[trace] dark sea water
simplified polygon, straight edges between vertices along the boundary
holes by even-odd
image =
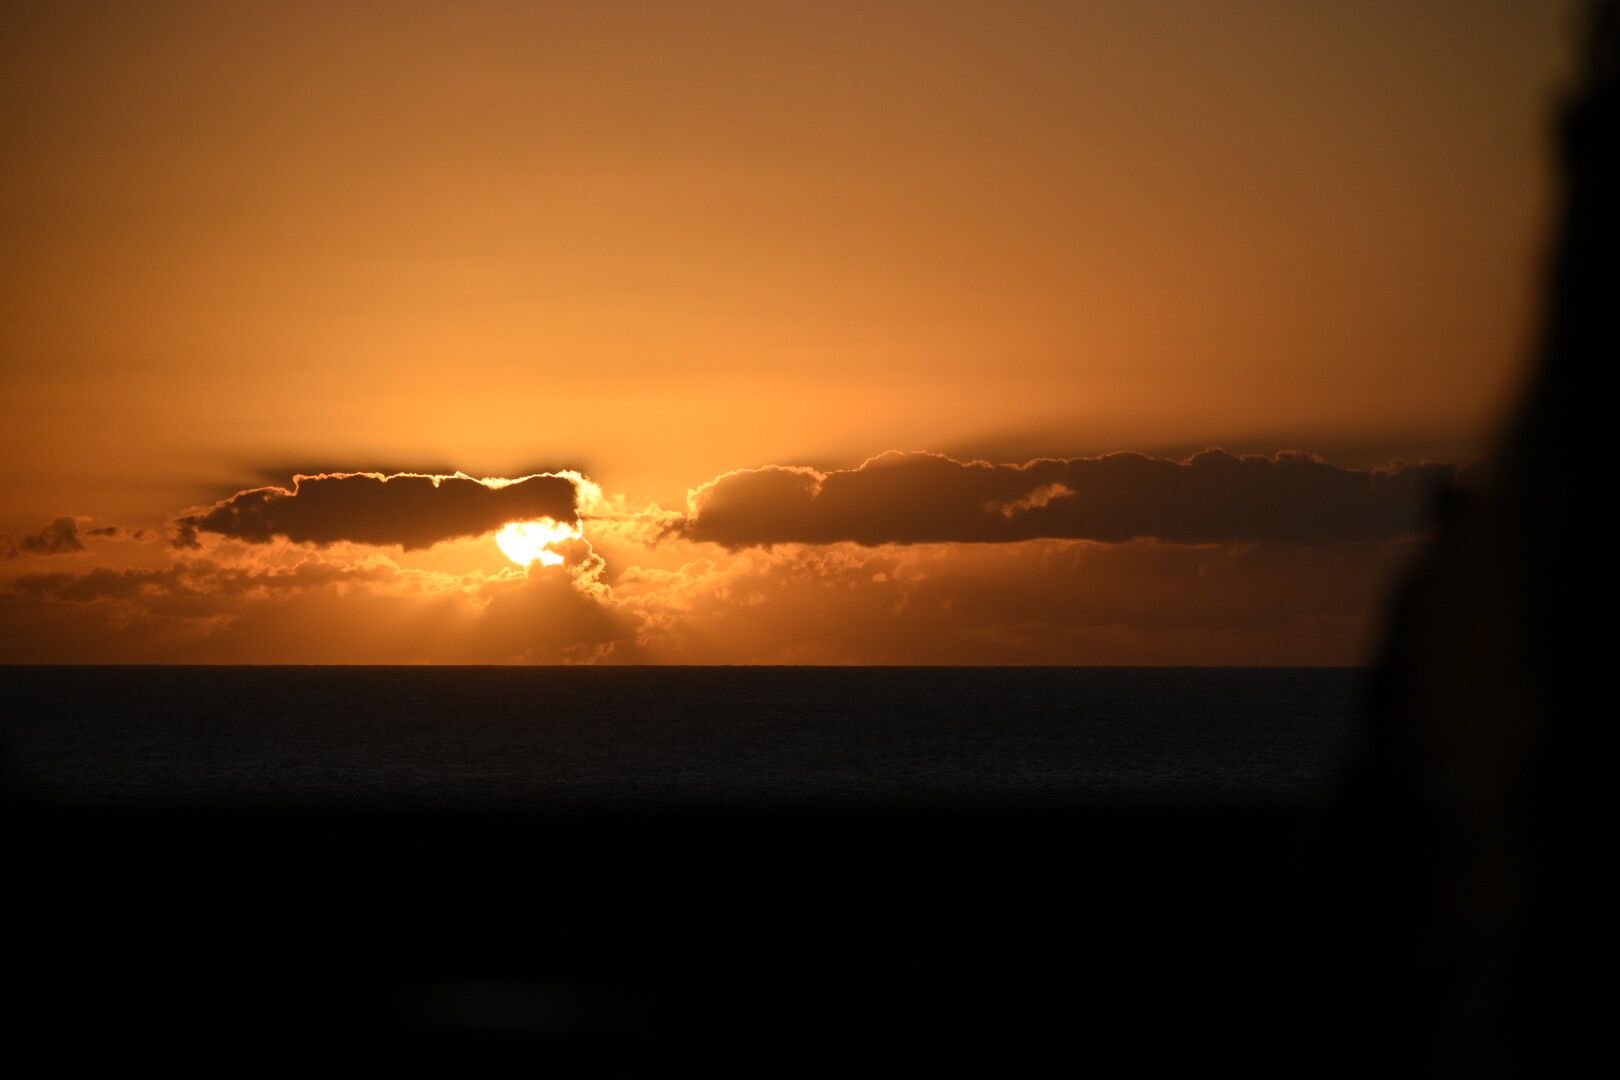
[[[15,797],[54,804],[157,803],[586,807],[647,804],[1093,803],[1296,802],[1326,794],[1351,750],[1363,674],[1347,669],[577,668],[249,668],[0,668],[0,743],[7,786]]]

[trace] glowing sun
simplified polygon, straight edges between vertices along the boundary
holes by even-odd
[[[543,566],[560,566],[566,561],[563,554],[552,549],[554,545],[581,538],[582,530],[578,524],[563,524],[547,516],[536,520],[509,522],[496,535],[496,541],[502,552],[515,563],[525,567],[537,560]]]

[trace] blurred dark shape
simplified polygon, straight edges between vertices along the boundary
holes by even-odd
[[[1614,593],[1600,506],[1608,500],[1597,468],[1609,459],[1612,419],[1600,380],[1620,357],[1620,89],[1617,85],[1620,8],[1610,2],[1594,5],[1582,87],[1565,109],[1559,133],[1563,187],[1537,359],[1528,393],[1493,457],[1447,497],[1436,538],[1400,595],[1376,680],[1370,750],[1353,784],[1346,815],[1367,849],[1374,935],[1407,979],[1383,1019],[1422,1032],[1413,1048],[1441,1071],[1544,1071],[1580,1061],[1604,1043],[1608,1001],[1596,988],[1610,938],[1604,812],[1612,806],[1606,731],[1612,720],[1609,643],[1595,625],[1611,616]]]

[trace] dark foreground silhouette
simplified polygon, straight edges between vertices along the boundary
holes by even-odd
[[[1603,630],[1614,604],[1612,559],[1599,508],[1608,500],[1602,474],[1613,426],[1603,379],[1620,355],[1620,9],[1610,1],[1593,6],[1583,90],[1564,112],[1558,135],[1563,181],[1560,231],[1552,251],[1539,352],[1529,391],[1497,451],[1447,498],[1436,540],[1397,601],[1375,695],[1369,752],[1340,810],[1385,910],[1423,1005],[1423,1048],[1433,1064],[1457,1072],[1535,1071],[1603,1049],[1611,1071],[1614,1053],[1603,1037],[1611,995],[1597,989],[1611,956],[1613,887],[1607,883],[1613,798],[1609,643]]]
[[[1577,617],[1584,606],[1606,617],[1611,575],[1597,559],[1598,371],[1620,355],[1615,5],[1599,8],[1584,91],[1561,128],[1566,197],[1535,387],[1501,450],[1448,504],[1438,540],[1399,602],[1378,682],[1369,749],[1337,805],[1326,810],[938,810],[565,812],[530,815],[63,809],[12,801],[6,811],[9,1060],[46,1062],[35,1074],[156,1065],[169,1074],[488,1072],[500,1062],[533,1074],[556,1068],[701,1065],[766,1074],[798,1068],[863,1073],[926,1065],[962,1071],[1256,1065],[1300,1075],[1347,1071],[1550,1072],[1606,1047],[1607,997],[1583,979],[1607,967],[1607,845],[1593,841],[1608,802],[1605,699],[1591,697],[1606,642]]]
[[[1373,937],[1291,821],[1274,813],[1020,812],[685,813],[545,816],[155,813],[22,815],[11,840],[18,877],[13,968],[17,1030],[58,1062],[152,1060],[234,1074],[320,1068],[396,1071],[432,1062],[447,1069],[526,1061],[528,1067],[702,1064],[770,1070],[803,1066],[863,1072],[884,1064],[1083,1064],[1275,1059],[1285,1048],[1314,1047],[1303,1061],[1403,1054],[1392,1020],[1405,989],[1392,970],[1393,998],[1367,1002],[1352,988],[1382,983],[1386,963],[1361,951]]]

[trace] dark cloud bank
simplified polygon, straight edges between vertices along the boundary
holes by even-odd
[[[77,553],[85,550],[76,520],[68,516],[60,516],[38,531],[21,537],[5,547],[7,557],[15,557],[19,555],[49,555]],[[91,530],[91,535],[109,535],[109,529]]]
[[[271,486],[243,491],[205,510],[177,519],[176,546],[195,546],[200,531],[263,544],[278,536],[299,543],[326,544],[343,541],[380,545],[400,545],[407,549],[425,548],[446,540],[484,534],[512,521],[548,517],[567,523],[577,522],[576,487],[568,476],[540,474],[495,487],[463,475],[439,476],[412,474],[337,473],[294,477],[292,489]]]
[[[828,472],[777,466],[728,473],[695,490],[681,535],[734,548],[789,543],[855,543],[1007,542],[1045,538],[1119,542],[1146,537],[1174,543],[1288,542],[1329,543],[1384,540],[1426,529],[1437,490],[1457,477],[1455,466],[1434,464],[1399,465],[1367,471],[1336,468],[1311,455],[1239,456],[1212,449],[1180,462],[1127,453],[1075,459],[1039,459],[1020,466],[962,462],[937,454],[890,452],[852,469]]]

